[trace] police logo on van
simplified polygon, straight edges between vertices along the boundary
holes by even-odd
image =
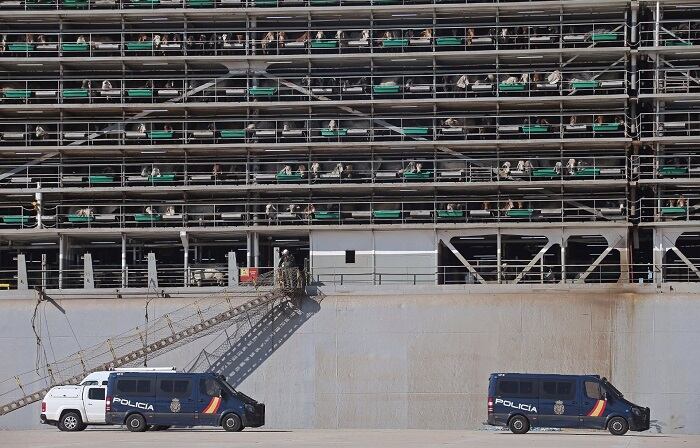
[[[495,404],[502,404],[503,406],[534,413],[538,412],[536,407],[527,404],[519,403],[515,403],[508,400],[504,400],[500,398],[496,398]]]
[[[555,402],[553,410],[555,415],[560,415],[564,414],[565,410],[565,405],[564,407],[563,401],[559,400],[555,401]]]
[[[179,413],[181,409],[181,404],[178,398],[173,398],[171,402],[170,407],[171,412],[175,413]]]

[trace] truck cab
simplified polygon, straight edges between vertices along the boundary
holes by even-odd
[[[42,423],[54,425],[63,431],[80,431],[93,424],[105,424],[105,400],[106,386],[100,385],[85,386],[81,385],[67,385],[52,388],[47,394],[42,402],[41,419]]]

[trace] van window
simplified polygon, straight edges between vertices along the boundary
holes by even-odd
[[[591,399],[599,400],[603,400],[603,394],[601,390],[600,385],[598,382],[591,381],[587,381],[583,384],[585,384],[585,392],[587,397]]]
[[[98,385],[98,381],[83,381],[81,384],[81,385],[86,386]]]
[[[557,399],[568,400],[573,398],[575,389],[574,382],[568,381],[543,381],[542,384],[541,398],[552,399]]]
[[[519,390],[518,381],[512,381],[500,380],[499,383],[499,394],[504,395],[510,395],[517,394]]]
[[[147,394],[151,392],[151,381],[147,380],[138,380],[137,383],[137,393],[140,393]]]
[[[516,381],[512,380],[499,380],[498,387],[498,394],[501,395],[515,397],[523,397],[534,396],[536,393],[536,389],[535,382],[531,380]]]
[[[136,391],[136,380],[118,380],[117,383],[116,388],[117,392],[124,393],[132,393]]]
[[[202,394],[203,392],[206,396],[213,397],[221,397],[221,388],[219,384],[212,378],[204,378],[200,380],[200,390]]]
[[[519,391],[521,396],[529,396],[534,394],[535,392],[534,387],[534,383],[531,381],[520,381],[520,391]]]
[[[190,380],[160,380],[160,392],[176,397],[180,397],[189,395],[190,387]]]
[[[88,391],[88,399],[93,400],[105,400],[105,389],[103,388],[90,388]]]
[[[152,388],[150,380],[122,379],[117,381],[116,389],[118,393],[122,393],[143,394],[151,394]]]

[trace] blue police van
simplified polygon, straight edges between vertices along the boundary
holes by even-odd
[[[158,373],[136,372],[116,372],[109,375],[106,392],[106,424],[125,425],[130,431],[139,432],[149,429],[166,429],[171,426],[221,426],[227,431],[240,431],[247,427],[259,427],[265,424],[265,406],[235,389],[225,381],[224,376],[207,373]]]
[[[650,425],[650,408],[638,406],[625,399],[622,393],[603,377],[596,375],[565,375],[543,374],[495,373],[490,375],[488,391],[488,424],[496,426],[507,426],[513,433],[524,434],[532,427],[607,429],[614,435],[624,435],[628,430],[637,431],[649,430]]]

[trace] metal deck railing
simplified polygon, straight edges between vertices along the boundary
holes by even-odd
[[[77,163],[68,162],[60,164],[29,166],[23,165],[0,165],[0,172],[15,171],[13,175],[0,180],[0,188],[40,188],[44,190],[54,188],[112,188],[116,187],[142,189],[146,187],[199,186],[243,187],[247,186],[280,185],[290,188],[312,185],[319,189],[325,185],[330,189],[339,184],[350,185],[413,183],[467,183],[474,182],[507,185],[514,182],[622,180],[628,179],[628,164],[625,155],[612,149],[605,152],[609,155],[587,156],[572,151],[570,156],[555,154],[506,154],[497,158],[464,157],[457,158],[415,153],[411,157],[387,156],[379,158],[326,156],[316,158],[291,156],[286,160],[269,161],[265,158],[257,159],[223,157],[204,161],[194,159],[183,163],[175,158],[163,158],[152,161],[138,161],[123,160]]]
[[[256,102],[258,107],[263,107],[264,102],[297,101],[309,101],[320,103],[329,101],[406,100],[477,98],[483,101],[489,98],[509,98],[561,96],[566,97],[572,102],[580,95],[626,95],[628,89],[627,70],[623,67],[582,66],[560,70],[552,67],[540,70],[535,67],[511,66],[496,70],[470,69],[458,72],[441,70],[427,71],[416,68],[399,74],[386,73],[359,75],[351,75],[338,72],[323,76],[283,76],[279,78],[268,78],[257,73],[223,80],[181,75],[153,78],[110,76],[105,74],[99,78],[27,79],[4,79],[2,86],[2,101],[7,105],[29,104],[38,106],[64,104],[83,105],[87,104],[122,105],[157,103],[165,105],[184,103],[227,103]],[[207,84],[206,88],[191,94],[195,88]]]
[[[0,4],[0,8],[10,10],[25,10],[29,11],[53,9],[66,10],[97,10],[122,9],[126,10],[135,9],[143,10],[167,8],[189,8],[193,9],[206,8],[272,8],[293,7],[362,6],[420,5],[467,4],[495,4],[502,3],[502,0],[2,0]],[[524,3],[536,0],[518,0]]]
[[[322,28],[309,28],[307,22],[287,23],[288,31],[284,31],[285,22],[273,24],[266,30],[264,24],[252,29],[243,24],[233,29],[213,30],[205,28],[187,31],[178,28],[156,32],[138,29],[122,31],[78,32],[73,31],[36,33],[6,33],[0,49],[0,57],[56,57],[75,58],[116,56],[135,58],[150,56],[272,55],[321,53],[325,54],[443,52],[497,50],[531,50],[547,48],[627,47],[627,25],[619,21],[554,23],[538,26],[521,23],[465,26],[446,23],[436,25],[431,17],[407,29],[405,24],[393,24],[372,23],[366,28],[351,28],[344,26],[342,20],[337,23],[323,22]]]
[[[623,187],[614,192],[608,188],[599,193],[571,193],[564,196],[553,194],[544,187],[527,188],[507,193],[482,195],[465,200],[463,195],[444,195],[427,198],[410,197],[362,199],[349,197],[338,200],[311,197],[276,199],[259,202],[237,198],[191,202],[175,199],[114,201],[104,200],[84,200],[64,201],[60,204],[44,203],[44,212],[41,216],[41,226],[47,228],[99,228],[103,229],[136,228],[168,228],[212,226],[226,227],[237,226],[323,225],[441,223],[536,222],[569,222],[626,221],[628,212],[627,198]],[[6,203],[0,205],[0,228],[35,229],[39,223],[36,212],[21,205]]]
[[[629,136],[630,126],[624,109],[604,110],[584,112],[496,113],[475,113],[443,112],[442,116],[410,115],[369,115],[360,118],[347,115],[338,115],[326,118],[303,116],[291,116],[280,119],[231,119],[185,120],[176,118],[144,119],[130,122],[90,121],[6,121],[0,124],[0,146],[58,146],[82,144],[92,145],[109,144],[125,145],[196,144],[206,142],[211,144],[329,142],[402,141],[439,140],[451,141],[478,140],[547,139],[625,137]]]

